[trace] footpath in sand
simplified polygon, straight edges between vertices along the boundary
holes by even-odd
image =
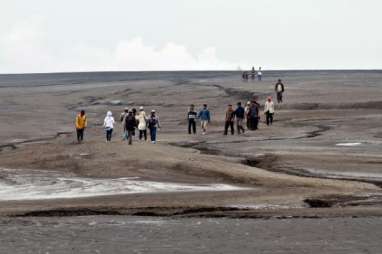
[[[269,76],[262,82],[243,82],[236,75],[214,76],[202,79],[191,75],[183,79],[172,79],[99,83],[76,85],[18,88],[2,87],[1,100],[8,103],[9,112],[0,114],[2,142],[0,156],[0,214],[5,216],[96,215],[145,215],[182,217],[203,216],[221,216],[245,218],[382,216],[382,154],[381,116],[382,74],[371,74],[367,79],[364,74],[313,73],[309,76],[295,75],[286,78],[286,103],[276,107],[275,123],[269,128],[262,121],[259,131],[224,137],[222,133],[225,105],[248,101],[255,93],[262,104],[267,95],[273,95],[273,84],[278,77]],[[121,141],[121,127],[118,123],[113,141],[106,144],[102,128],[102,121],[106,110],[112,110],[117,119],[124,106],[144,106],[147,112],[153,107],[159,112],[162,128],[156,145],[135,140],[132,147]],[[186,134],[186,110],[190,103],[200,105],[207,102],[213,114],[213,120],[207,136]],[[88,112],[89,123],[84,144],[75,144],[72,123],[75,111],[83,108]]]

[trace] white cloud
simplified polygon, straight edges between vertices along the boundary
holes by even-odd
[[[170,41],[161,47],[157,47],[146,44],[141,37],[137,37],[125,40],[121,40],[110,46],[100,47],[84,42],[74,42],[70,40],[52,43],[46,31],[44,31],[44,22],[38,19],[30,19],[28,21],[16,24],[9,30],[0,37],[0,73],[42,72],[87,71],[100,71],[123,70],[129,71],[138,70],[231,70],[238,68],[238,64],[222,60],[217,55],[215,47],[208,47],[192,54],[187,47]]]

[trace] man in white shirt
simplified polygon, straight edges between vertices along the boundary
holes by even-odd
[[[264,109],[264,113],[266,116],[266,123],[269,127],[270,124],[271,126],[273,122],[274,108],[274,104],[272,100],[272,97],[268,97],[267,101],[265,102]]]

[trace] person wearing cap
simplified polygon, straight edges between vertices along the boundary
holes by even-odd
[[[205,135],[207,130],[208,123],[210,123],[211,119],[210,111],[208,109],[207,104],[204,104],[203,107],[203,109],[199,112],[198,117],[200,120],[202,131],[203,131],[202,134]]]
[[[113,130],[113,128],[115,121],[111,111],[108,111],[105,118],[104,119],[103,127],[105,128],[106,134],[106,141],[109,142],[111,141]]]
[[[196,134],[196,126],[197,112],[195,111],[195,107],[192,103],[187,114],[188,128],[188,133],[191,134]]]
[[[78,143],[80,143],[83,141],[85,128],[87,127],[87,118],[84,110],[81,110],[76,117],[75,121],[75,125],[76,129],[77,139]]]
[[[274,104],[270,95],[267,99],[267,100],[264,105],[264,113],[266,117],[266,123],[269,127],[270,124],[271,126],[273,122],[274,108]]]
[[[120,118],[120,122],[122,123],[123,129],[123,133],[122,138],[123,140],[127,140],[128,139],[127,132],[125,126],[126,126],[125,123],[125,117],[128,115],[129,109],[128,107],[125,107],[123,112],[121,113]]]
[[[234,135],[234,126],[235,112],[231,104],[229,104],[226,113],[225,118],[225,122],[224,135],[228,135],[228,129],[230,128],[231,130],[231,134]]]
[[[278,103],[282,103],[283,101],[283,94],[285,89],[284,88],[284,84],[283,84],[281,79],[278,79],[278,81],[275,86],[276,95],[277,97],[277,101]]]
[[[243,126],[243,123],[245,115],[245,109],[242,107],[241,102],[238,102],[237,105],[237,107],[234,113],[235,114],[237,130],[238,131],[238,135],[245,132],[245,130]]]
[[[158,127],[160,130],[160,125],[159,118],[156,114],[156,111],[152,109],[151,114],[148,120],[148,126],[150,133],[151,142],[154,144],[156,144],[157,138],[157,131]]]
[[[147,117],[143,107],[142,106],[139,108],[139,112],[136,116],[136,119],[138,123],[139,136],[139,140],[142,140],[143,137],[146,142],[147,140]]]
[[[132,111],[130,109],[124,121],[125,125],[125,129],[127,133],[128,143],[130,145],[132,145],[132,141],[133,133],[136,127],[137,123],[137,122],[134,116]]]

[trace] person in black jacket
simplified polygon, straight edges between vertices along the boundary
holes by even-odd
[[[280,103],[284,102],[283,101],[284,85],[285,84],[283,84],[281,79],[279,79],[275,86],[275,90],[277,98],[277,102]]]
[[[127,116],[125,118],[125,128],[127,132],[128,140],[128,144],[131,145],[132,145],[132,140],[133,134],[137,125],[137,122],[135,116],[134,116],[132,111],[129,111]]]
[[[244,134],[245,130],[243,126],[243,123],[245,115],[245,109],[242,107],[241,102],[238,102],[237,105],[237,109],[236,107],[235,113],[237,129],[239,135],[241,134],[241,130]]]
[[[191,134],[196,134],[196,126],[197,112],[195,110],[195,106],[192,104],[189,109],[188,114],[187,112],[188,128],[188,133]]]

